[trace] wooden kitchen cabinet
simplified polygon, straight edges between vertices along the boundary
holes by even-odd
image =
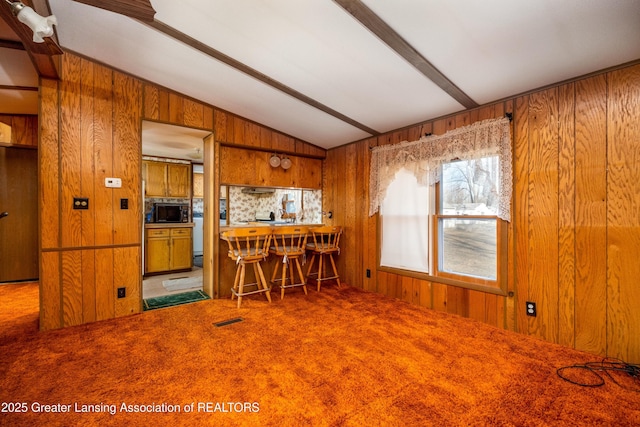
[[[168,227],[166,228],[150,228],[146,229],[145,243],[145,274],[148,274],[189,269],[192,267],[192,253],[193,249],[192,236],[192,229],[187,227]]]
[[[191,198],[191,165],[189,164],[160,162],[156,161],[145,160],[143,163],[143,175],[145,182],[145,197],[160,197]]]

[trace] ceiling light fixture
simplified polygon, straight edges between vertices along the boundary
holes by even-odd
[[[39,43],[44,42],[44,37],[50,37],[54,34],[53,25],[57,25],[57,19],[53,14],[47,17],[43,17],[37,13],[30,7],[19,1],[13,2],[9,0],[5,0],[10,6],[13,15],[17,17],[18,20],[28,26],[33,32],[33,41]]]
[[[274,153],[270,158],[269,161],[270,166],[274,168],[279,167],[281,163],[281,159],[278,155]]]
[[[287,170],[292,166],[292,162],[288,157],[284,157],[281,161],[280,163],[281,167],[285,170]]]

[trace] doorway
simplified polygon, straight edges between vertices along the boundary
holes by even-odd
[[[36,149],[28,148],[0,147],[0,204],[0,283],[31,281],[38,281],[39,271],[38,230],[38,154]]]
[[[145,190],[149,186],[144,180],[151,178],[143,172],[143,227],[143,259],[147,261],[154,251],[168,249],[169,257],[190,258],[190,265],[185,269],[183,264],[177,271],[166,270],[155,274],[149,274],[147,266],[143,267],[142,294],[145,308],[152,306],[160,299],[184,301],[184,295],[190,293],[203,293],[202,236],[202,216],[205,201],[201,183],[197,178],[202,178],[205,165],[204,152],[204,139],[211,135],[211,131],[148,121],[142,121],[142,147],[143,163],[150,162],[155,165],[168,165],[169,171],[178,165],[187,165],[190,185],[187,194],[167,194],[163,196]],[[155,222],[152,210],[157,203],[186,205],[189,209],[188,222],[177,224],[160,224]],[[168,236],[165,243],[162,237],[151,239],[149,230],[165,230]],[[179,243],[173,236],[179,229],[181,234],[188,233],[190,237],[190,243],[185,245],[184,240]],[[167,185],[171,185],[174,178],[168,171],[166,177]]]

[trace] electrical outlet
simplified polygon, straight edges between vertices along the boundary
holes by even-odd
[[[371,277],[371,271],[370,269],[366,269],[366,277],[369,278]]]
[[[537,315],[536,303],[534,302],[526,302],[526,312],[527,316],[536,317]]]
[[[126,296],[126,288],[124,287],[119,287],[121,288],[117,288],[117,297],[118,299],[127,297]]]
[[[120,208],[124,210],[128,209],[129,205],[128,204],[128,200],[127,198],[123,198],[121,199],[120,200]]]

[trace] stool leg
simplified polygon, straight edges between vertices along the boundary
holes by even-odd
[[[306,277],[305,282],[307,282],[309,277],[311,273],[312,268],[314,264],[315,258],[317,256],[313,252],[311,260],[307,269],[307,273]]]
[[[281,268],[282,268],[281,287],[281,299],[285,298],[284,297],[285,290],[284,286],[286,285],[287,267],[288,260],[285,260],[283,257]]]
[[[317,285],[317,291],[319,292],[320,290],[322,277],[323,265],[323,258],[324,258],[323,254],[319,254],[318,274]]]
[[[340,281],[339,277],[334,260],[332,253],[329,253],[329,255],[330,259],[334,274],[335,277],[336,275],[336,279],[338,287],[340,287]]]
[[[305,295],[308,295],[305,278],[303,274],[301,266],[298,258],[296,256],[295,261],[295,262],[297,269],[302,285]],[[292,273],[292,277],[294,277],[293,272]]]
[[[245,270],[245,265],[243,261],[242,260],[239,268],[240,268],[239,290],[238,293],[239,293],[237,307],[239,309],[241,305],[242,295],[244,291]]]
[[[239,280],[241,268],[239,264],[237,267],[235,276],[234,280],[233,289],[237,292],[238,292]],[[232,301],[235,297],[235,295],[232,291],[231,299]]]
[[[265,294],[267,299],[270,304],[271,302],[271,298],[269,289],[262,269],[259,262],[256,262],[254,265],[257,270],[258,274],[256,274],[256,280],[257,282],[262,284],[262,287],[266,290]]]

